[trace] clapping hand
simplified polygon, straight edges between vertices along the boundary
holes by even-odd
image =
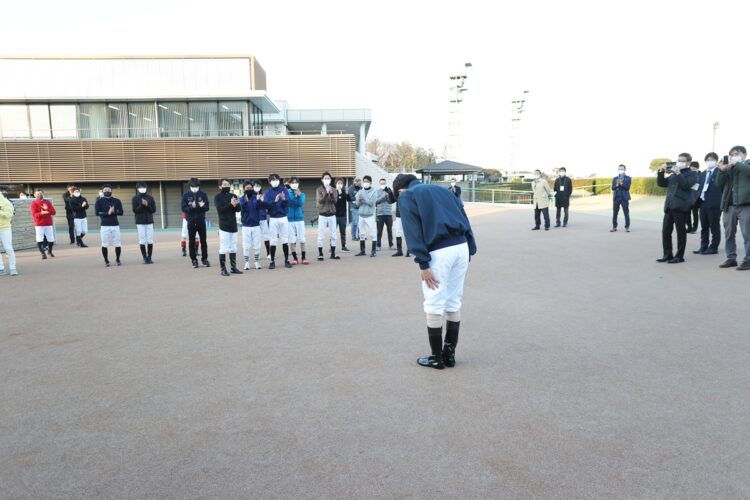
[[[148,201],[144,198],[142,198],[141,201],[142,205],[146,207],[148,206]]]
[[[114,206],[110,206],[109,211],[108,209],[108,214],[111,215],[113,214],[115,210]]]
[[[201,199],[198,203],[199,207],[203,208],[205,206],[205,202]],[[195,203],[194,206],[195,208]]]

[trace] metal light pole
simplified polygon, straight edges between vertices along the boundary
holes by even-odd
[[[447,159],[452,160],[457,160],[460,156],[460,114],[459,105],[463,100],[462,94],[467,91],[466,84],[467,75],[465,71],[462,73],[458,73],[449,75],[449,132],[448,145],[446,153]],[[468,62],[464,64],[464,68],[469,68],[473,65]]]
[[[712,147],[712,151],[715,151],[715,146],[716,132],[719,128],[720,123],[717,121],[713,123],[713,132]]]
[[[514,177],[518,177],[519,174],[518,161],[520,145],[519,146],[520,136],[520,128],[522,115],[525,110],[524,108],[528,97],[529,91],[525,89],[521,98],[515,99],[511,102],[511,125],[510,148],[510,160],[509,171],[512,172]]]

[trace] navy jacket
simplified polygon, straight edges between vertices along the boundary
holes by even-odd
[[[681,170],[680,175],[673,174],[666,178],[663,171],[660,170],[657,174],[657,186],[668,188],[664,206],[664,211],[674,210],[686,212],[690,210],[695,201],[692,187],[699,182],[698,174],[688,168]]]
[[[347,199],[350,203],[352,211],[358,211],[358,206],[356,200],[356,195],[358,191],[363,188],[358,188],[353,184],[349,187]]]
[[[629,201],[631,197],[629,190],[630,189],[632,180],[630,176],[624,175],[622,179],[622,185],[617,187],[617,180],[619,179],[619,175],[613,178],[611,187],[613,194],[614,200]]]
[[[573,190],[573,185],[572,180],[566,176],[564,177],[558,177],[555,181],[553,190],[557,208],[558,207],[568,207],[570,198]],[[563,190],[559,189],[562,185]]]
[[[421,269],[428,269],[431,257],[429,252],[450,246],[467,242],[470,255],[474,255],[477,249],[470,224],[460,201],[451,191],[439,186],[423,184],[416,179],[410,183],[408,190],[400,194],[398,198],[398,205],[407,245]]]
[[[95,211],[97,216],[99,216],[101,221],[100,226],[119,226],[118,216],[122,216],[124,212],[122,204],[119,199],[112,197],[109,198],[105,197],[100,197],[95,204]],[[110,215],[109,212],[110,207],[114,207],[114,213]]]
[[[265,219],[265,210],[263,207],[263,201],[258,201],[256,193],[253,192],[251,196],[244,195],[240,199],[241,215],[242,227],[259,227],[260,221]],[[261,215],[264,217],[261,219]]]
[[[701,202],[701,206],[705,208],[716,209],[720,209],[722,196],[723,192],[721,188],[717,186],[716,181],[719,172],[718,168],[713,168],[713,177],[711,178],[711,182],[705,193],[705,199]],[[706,182],[709,177],[710,173],[709,171],[704,171],[700,173],[700,187],[698,192],[702,194]]]
[[[196,194],[189,190],[183,194],[181,206],[182,212],[186,214],[186,219],[189,224],[201,223],[205,223],[205,214],[209,209],[209,202],[207,194],[200,189]],[[206,204],[202,207],[198,206],[201,200]],[[194,209],[191,205],[194,200],[197,206]]]
[[[288,204],[289,194],[287,189],[281,183],[279,186],[275,188],[270,187],[264,194],[264,205],[268,212],[268,215],[272,218],[278,218],[287,217],[288,213]],[[280,193],[284,193],[285,198],[275,202],[275,197]]]

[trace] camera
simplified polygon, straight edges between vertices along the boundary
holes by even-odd
[[[667,162],[666,165],[666,169],[665,169],[667,173],[671,173],[673,169],[676,165],[676,162]]]
[[[728,165],[729,163],[729,157],[728,155],[724,155],[723,159],[723,163],[724,165]]]

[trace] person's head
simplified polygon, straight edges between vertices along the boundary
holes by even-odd
[[[626,166],[622,164],[621,163],[618,167],[618,174],[621,176],[625,175],[626,170]]]
[[[682,153],[678,155],[677,167],[681,170],[687,168],[688,168],[689,164],[692,160],[692,156],[688,153]]]
[[[335,179],[335,184],[337,189],[343,189],[344,185],[345,184],[343,179],[339,177]]]
[[[321,180],[324,186],[328,187],[331,183],[332,177],[330,173],[326,171],[321,176]]]
[[[458,178],[454,177],[450,179],[450,183],[452,187],[456,185],[457,183],[457,179]]]
[[[253,193],[253,181],[249,180],[245,180],[243,183],[243,191],[244,193],[249,195]]]
[[[72,193],[75,186],[74,184],[67,184],[67,191],[70,193]]]
[[[280,180],[280,176],[276,173],[272,173],[268,176],[268,180],[272,188],[275,188],[279,186]]]
[[[253,191],[256,193],[261,193],[262,189],[262,185],[260,180],[257,180],[253,182]]]
[[[289,187],[293,190],[295,190],[299,189],[299,180],[298,178],[293,176],[293,177],[288,178]]]
[[[189,181],[189,188],[191,192],[196,193],[199,191],[200,187],[200,182],[198,178],[194,177],[192,177]]]
[[[0,196],[7,197],[8,191],[8,190],[7,186],[1,185],[0,186]]]
[[[136,186],[138,193],[143,194],[147,193],[148,188],[147,184],[143,181],[139,181],[136,185]]]
[[[368,189],[370,188],[372,183],[372,179],[371,176],[367,175],[366,174],[363,178],[363,180],[362,184],[363,188]]]
[[[362,180],[359,178],[355,178],[353,182],[354,182],[355,187],[360,188],[362,184]]]
[[[409,186],[413,181],[417,180],[416,176],[412,174],[400,174],[396,176],[393,182],[393,187],[394,197],[398,198],[401,193],[408,190]]]
[[[699,162],[695,161],[691,161],[689,166],[691,170],[698,171],[700,168]]]
[[[740,162],[745,160],[747,156],[747,152],[745,146],[735,146],[730,150],[729,155],[732,163]]]
[[[73,193],[71,194],[76,197],[80,197],[81,195],[81,189],[78,187],[74,187]]]
[[[219,182],[219,188],[221,192],[226,194],[230,192],[231,187],[231,183],[229,179],[225,178],[221,178]]]
[[[112,186],[109,184],[104,184],[102,187],[102,195],[107,198],[111,197],[112,195]]]
[[[533,175],[535,180],[541,178],[541,171],[537,169],[538,170],[535,170]]]
[[[43,199],[44,197],[44,192],[41,188],[37,188],[34,192],[34,197],[39,200]]]
[[[566,169],[565,167],[561,167],[558,171],[559,176],[561,177],[565,177],[566,175]]]
[[[289,177],[285,177],[283,180],[285,187],[289,188],[290,186],[291,178]]]
[[[379,183],[380,189],[385,189],[387,185],[387,182],[385,178],[381,178],[380,180],[379,178]]]

